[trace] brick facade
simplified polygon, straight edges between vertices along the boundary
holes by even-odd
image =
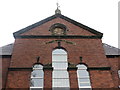
[[[16,38],[15,41],[12,56],[7,79],[7,83],[6,88],[29,88],[30,86],[30,77],[32,69],[31,70],[32,66],[36,63],[36,57],[40,56],[40,61],[38,62],[43,65],[52,64],[52,52],[57,46],[58,48],[58,43],[56,42],[50,43],[46,43],[55,40],[62,40],[69,41],[75,43],[75,45],[64,42],[61,41],[61,47],[66,49],[68,56],[68,63],[76,65],[80,63],[80,61],[79,56],[83,57],[83,62],[81,63],[85,63],[88,67],[89,68],[93,68],[93,70],[89,69],[90,79],[92,88],[117,88],[119,84],[118,83],[118,73],[117,75],[118,67],[118,58],[106,58],[106,56],[102,45],[102,41],[101,38],[34,38],[30,37],[32,38]],[[67,30],[67,35],[71,35],[74,36],[78,35],[83,36],[97,36],[96,34],[89,31],[84,28],[81,28],[71,22],[69,22],[59,17],[56,18],[51,20],[39,26],[33,28],[24,33],[20,33],[20,36],[32,36],[32,35],[36,36],[40,36],[51,35],[51,33],[49,30],[50,26],[51,26],[56,23],[60,23],[65,25],[69,30],[68,32]],[[44,88],[52,88],[52,70],[50,69],[45,69],[44,72]],[[67,71],[69,72],[70,84],[70,88],[78,88],[78,86],[77,75],[76,70],[72,70]],[[104,70],[105,67],[106,68],[108,68],[111,67],[111,69]],[[104,68],[103,69],[100,69],[100,68]],[[97,68],[99,68],[98,69],[94,69]]]
[[[7,77],[8,73],[8,69],[10,65],[11,58],[7,58],[9,57],[5,58],[0,58],[0,68],[1,66],[2,70],[0,70],[1,71],[3,72],[0,72],[0,76],[1,74],[0,79],[0,86],[1,84],[3,88],[4,87],[6,86]],[[2,82],[1,83],[1,81],[2,81]]]
[[[119,64],[120,57],[115,57],[113,58],[107,58],[109,62],[111,69],[111,71],[110,71],[112,75],[112,77],[114,84],[115,89],[116,88],[120,85],[118,75],[118,70],[120,70],[119,66],[120,62]]]

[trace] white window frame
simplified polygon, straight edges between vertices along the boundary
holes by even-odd
[[[120,79],[120,70],[118,70],[118,75]]]
[[[75,67],[78,67],[77,74],[78,82],[78,87],[81,88],[91,88],[91,84],[90,82],[85,82],[80,82],[80,79],[89,79],[89,81],[90,81],[89,72],[87,71],[87,67],[83,64],[79,64]],[[80,70],[85,70],[88,74],[88,76],[80,76],[80,74],[78,72]],[[81,83],[85,83],[88,84],[86,83],[90,84],[90,86],[81,86]],[[86,67],[84,68],[79,68],[79,65],[84,65]]]
[[[38,89],[36,90],[40,89],[38,90],[43,90],[43,87],[30,87],[30,90],[31,90],[35,89],[33,90]]]
[[[59,71],[66,71],[67,72],[67,76],[66,77],[68,77],[68,78],[66,78],[61,76],[61,77],[54,77],[52,73],[52,88],[53,88],[53,90],[55,89],[55,90],[58,90],[54,88],[68,88],[69,89],[70,88],[70,82],[69,82],[69,73],[68,74],[67,67],[68,67],[68,62],[67,62],[67,52],[64,49],[60,49],[60,50],[62,50],[62,51],[57,51],[57,53],[54,52],[54,51],[52,52],[52,65],[54,69],[53,69],[53,73],[54,71],[58,71],[59,72]],[[65,87],[65,86],[62,87],[62,84],[57,86],[57,83],[56,86],[54,86],[55,84],[54,84],[55,82],[53,82],[54,80],[64,80],[65,79],[68,80],[68,82],[67,82],[67,86]],[[65,68],[59,68],[59,66],[56,68],[53,66],[53,62],[54,64],[57,63],[57,64],[60,64],[60,63],[65,63],[65,64],[67,63],[66,67]],[[65,60],[60,60],[60,59],[56,60],[54,59],[54,54],[56,56],[58,55],[60,57],[60,56],[65,56]],[[59,49],[55,49],[55,50],[59,50]],[[62,52],[62,53],[59,53],[59,52]],[[63,51],[63,52],[62,51]],[[63,58],[63,57],[62,57]]]
[[[38,88],[40,88],[40,90],[43,90],[44,86],[44,75],[43,66],[41,65],[43,67],[39,68],[34,68],[34,65],[33,67],[33,71],[36,70],[42,70],[43,74],[43,77],[33,77],[32,75],[32,71],[31,74],[31,80],[34,79],[43,79],[42,82],[43,80],[42,84],[43,82],[43,86],[37,87],[30,86],[30,90]],[[40,65],[40,64],[39,63],[39,65]]]

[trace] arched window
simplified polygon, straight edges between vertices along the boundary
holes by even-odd
[[[118,73],[120,79],[120,70],[118,70]]]
[[[69,84],[69,75],[67,71],[68,64],[67,59],[67,52],[63,49],[55,49],[54,51],[53,49],[52,56],[52,66],[54,69],[52,73],[52,85],[53,89],[56,88],[65,88],[69,89],[70,85]]]
[[[86,90],[91,90],[91,87],[89,74],[87,70],[87,68],[84,64],[81,64],[77,65],[78,70],[77,71],[78,82],[78,86],[80,89],[81,90],[82,90],[83,87],[83,90],[85,89]]]
[[[43,88],[44,82],[44,77],[43,66],[40,64],[36,64],[33,66],[33,70],[31,74],[31,84],[30,88],[31,90],[35,90],[36,88],[41,89]]]

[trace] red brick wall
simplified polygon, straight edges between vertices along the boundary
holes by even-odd
[[[7,87],[5,88],[29,88],[30,84],[30,78],[31,72],[29,71],[9,71],[7,82]]]
[[[120,71],[120,57],[119,55],[118,61],[119,65],[118,63],[119,66],[118,68]],[[120,84],[120,77],[119,79],[119,86]]]
[[[0,74],[1,76],[0,76],[0,79],[1,79],[0,81],[0,85],[2,85],[2,88],[5,88],[5,85],[6,85],[7,75],[8,75],[8,68],[10,64],[11,58],[0,58],[0,66],[1,68],[0,68],[0,71],[2,71],[2,72],[0,72]],[[2,78],[2,79],[1,78]],[[1,82],[2,81],[2,82]]]
[[[38,39],[16,39],[15,41],[14,48],[12,56],[12,61],[10,67],[32,67],[35,62],[36,64],[36,57],[39,56],[40,56],[40,63],[45,64],[52,63],[52,52],[54,48],[58,46],[58,44],[57,43],[45,44],[45,43],[57,39],[42,39],[36,38]],[[61,39],[64,40],[70,41],[76,43],[76,45],[69,44],[64,42],[61,42],[61,46],[67,50],[68,56],[68,62],[70,62],[72,64],[77,64],[80,62],[79,57],[82,56],[83,58],[83,62],[87,64],[89,68],[90,67],[106,67],[110,66],[107,60],[103,50],[102,41],[99,39]],[[59,18],[58,18],[44,24],[29,31],[21,35],[50,35],[52,34],[48,31],[50,26],[55,23],[61,23],[67,26],[69,30],[68,33],[68,35],[86,35],[88,36],[95,35],[91,33],[64,20]],[[92,87],[96,88],[97,87],[103,88],[104,87],[108,88],[113,87],[114,87],[111,76],[110,71],[97,71],[93,70],[95,71],[90,71],[91,79],[92,83]],[[22,87],[28,87],[29,85],[29,76],[30,72],[20,71],[10,71],[9,74],[8,78],[8,82],[7,87],[13,87],[11,88]],[[45,71],[45,81],[44,79],[45,84],[45,88],[47,88],[51,87],[51,85],[52,75],[50,71]],[[76,81],[76,72],[74,71],[69,71],[70,76],[70,80],[71,88],[79,86],[77,85],[77,81],[74,85],[72,85],[74,81]],[[106,78],[105,76],[107,76],[107,80]],[[25,82],[22,84],[20,83]],[[73,78],[72,76],[73,74]],[[98,81],[99,79],[99,83]]]
[[[56,47],[58,46],[57,43],[46,44],[44,43],[52,40],[54,39],[21,39],[17,39],[15,42],[13,54],[11,66],[9,67],[32,67],[32,66],[36,61],[36,57],[39,56],[40,56],[40,62],[43,64],[47,64],[52,62],[52,50]],[[61,43],[61,46],[65,48],[67,50],[68,54],[68,61],[73,64],[77,64],[80,62],[79,57],[80,56],[84,57],[83,58],[83,62],[87,64],[89,68],[90,67],[106,67],[110,66],[107,61],[102,47],[101,40],[97,39],[63,39],[66,40],[71,41],[76,43],[76,45],[67,44],[64,42]],[[103,86],[108,88],[113,87],[113,84],[111,75],[109,71],[91,71],[91,79],[93,83],[92,82],[92,87],[100,87],[102,88]],[[9,72],[9,76],[10,80],[8,84],[8,87],[11,87],[10,83],[13,83],[11,79],[17,78]],[[49,81],[49,84],[46,79],[45,81],[47,86],[45,86],[46,88],[51,85]],[[72,76],[74,72],[75,75],[75,72],[70,71],[70,79]],[[20,83],[21,82],[15,81],[16,83],[16,85]],[[108,79],[105,79],[105,75],[106,75]],[[49,77],[49,80],[52,80],[51,77]],[[97,79],[98,81],[100,78],[100,80],[97,84]],[[15,74],[17,73],[15,72],[11,72]],[[77,87],[77,83],[76,81],[76,85]],[[71,87],[73,87],[72,85],[71,83]],[[12,78],[11,77],[11,76],[14,77]],[[27,87],[25,86],[24,86],[22,87]],[[25,79],[24,75],[23,76]],[[49,72],[48,74],[50,74]],[[107,82],[107,86],[106,84]],[[23,85],[25,85],[24,83]],[[74,85],[75,87],[75,84]]]
[[[118,58],[118,68],[120,71],[120,55]]]
[[[118,70],[120,70],[119,66],[120,62],[119,63],[120,57],[119,58],[117,57],[113,58],[107,58],[107,59],[109,62],[111,68],[111,72],[113,81],[116,88],[120,85],[120,79],[118,77]]]
[[[65,25],[69,30],[67,33],[67,35],[87,35],[85,36],[96,35],[94,34],[93,34],[77,26],[72,24],[73,23],[68,22],[63,19],[59,18],[55,18],[57,19],[54,19],[44,24],[42,24],[42,25],[37,27],[33,29],[28,31],[28,32],[21,34],[24,35],[51,35],[51,31],[50,33],[49,29],[53,24],[57,23],[61,23]]]
[[[114,86],[112,78],[110,71],[104,70],[91,70],[90,72],[90,76],[92,87],[93,88],[114,88]]]
[[[70,86],[70,88],[75,89],[79,88],[78,87],[78,82],[77,75],[77,71],[75,70],[70,70],[69,73]]]
[[[44,78],[47,78],[45,79],[44,80],[44,86],[45,90],[49,90],[48,89],[50,90],[52,87],[52,71],[50,70],[44,70]]]
[[[59,45],[57,43],[45,44],[46,42],[54,40],[52,39],[17,39],[15,43],[14,48],[12,60],[11,67],[32,67],[32,66],[36,61],[36,57],[39,56],[40,56],[40,62],[43,64],[47,64],[52,62],[52,50]],[[61,46],[65,48],[67,50],[68,54],[68,61],[71,63],[78,64],[80,62],[79,57],[82,56],[83,58],[83,62],[84,62],[90,67],[105,67],[109,66],[105,56],[104,53],[102,46],[101,41],[100,39],[64,39],[62,40],[66,40],[77,43],[75,44],[77,45],[66,44],[68,43],[63,42],[62,41]],[[47,58],[46,56],[47,54]]]

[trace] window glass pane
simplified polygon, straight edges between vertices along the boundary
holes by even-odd
[[[34,70],[35,68],[38,69],[38,68],[41,69],[44,67],[42,65],[38,64],[37,64],[33,66]]]
[[[83,78],[85,79],[81,78],[80,77],[79,82],[88,82],[89,83],[91,81],[87,78]]]
[[[90,82],[89,75],[88,71],[86,69],[88,68],[84,65],[79,64],[78,66],[77,64],[78,70],[77,71],[78,83],[80,90],[82,89],[80,88],[84,88],[86,90],[91,90],[87,88],[91,88]]]
[[[44,75],[43,70],[33,70],[32,75],[31,73],[31,77],[39,77],[43,78],[43,73]]]
[[[53,71],[52,75],[54,75],[51,77],[56,78],[69,78],[68,72],[66,71]]]
[[[35,64],[33,67],[33,71],[31,73],[31,79],[30,90],[35,90],[37,87],[37,89],[43,88],[43,81],[44,73],[42,69],[43,69],[43,66],[39,64]],[[42,90],[43,89],[41,89],[41,90]]]
[[[34,78],[31,80],[31,87],[43,87],[43,79],[40,79],[36,78],[38,79]]]
[[[67,56],[65,55],[53,55],[52,57],[52,61],[67,61]]]
[[[53,54],[67,54],[65,50],[61,49],[55,49],[53,52]]]
[[[69,90],[69,86],[70,88],[69,83],[69,75],[67,71],[68,64],[67,59],[67,52],[65,50],[61,49],[55,49],[52,53],[52,66],[54,69],[54,71],[52,73],[52,84],[53,90],[59,90],[63,90],[64,87],[64,90]],[[59,86],[59,89],[58,88]]]
[[[53,79],[52,83],[53,85],[53,87],[69,87],[69,79]]]
[[[78,78],[82,77],[86,77],[89,76],[88,72],[85,70],[77,70],[77,72]]]
[[[67,52],[65,50],[61,49],[55,49],[52,53],[52,61],[67,61]]]
[[[70,88],[68,87],[58,87],[60,88],[56,87],[53,87],[52,90],[70,90]]]
[[[118,73],[120,79],[120,70],[118,70]]]
[[[68,65],[68,63],[62,63],[58,62],[60,63],[53,62],[52,65],[53,68],[54,66],[54,69],[67,69]]]
[[[79,87],[84,86],[90,86],[90,83],[80,83],[79,85],[81,86]]]
[[[78,69],[86,69],[88,68],[84,65],[79,64],[78,66],[77,64]]]

